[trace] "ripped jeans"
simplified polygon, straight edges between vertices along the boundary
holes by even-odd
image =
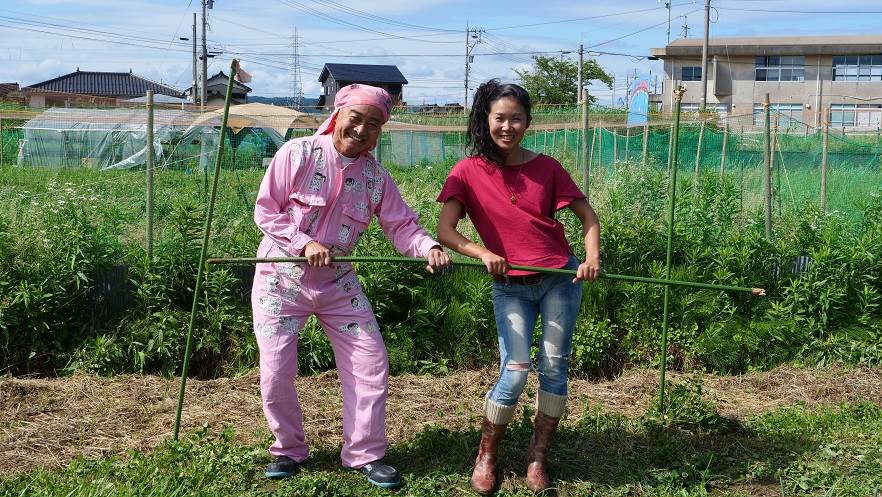
[[[489,399],[504,406],[514,406],[524,388],[531,365],[531,347],[536,320],[541,314],[541,333],[538,353],[536,359],[540,390],[557,395],[567,396],[567,375],[572,346],[573,333],[582,300],[582,282],[572,283],[573,276],[564,274],[546,274],[536,285],[507,284],[497,281],[493,283],[492,296],[497,327],[501,361],[499,378],[491,391]],[[580,261],[571,255],[565,269],[576,269]]]

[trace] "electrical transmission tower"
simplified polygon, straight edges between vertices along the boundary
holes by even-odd
[[[292,44],[292,59],[290,67],[290,81],[291,83],[289,105],[298,110],[302,110],[303,101],[302,82],[300,64],[300,41],[296,26],[294,28]]]

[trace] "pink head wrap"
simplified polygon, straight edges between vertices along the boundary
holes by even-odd
[[[384,89],[368,85],[360,84],[351,84],[340,89],[336,94],[334,104],[334,111],[321,125],[314,135],[320,135],[333,132],[335,125],[337,116],[341,108],[354,105],[369,105],[374,107],[381,111],[384,123],[388,121],[392,105],[392,100],[389,94]]]

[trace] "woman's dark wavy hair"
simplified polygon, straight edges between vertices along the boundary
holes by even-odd
[[[488,117],[491,104],[501,98],[510,97],[514,99],[525,109],[528,127],[531,120],[531,102],[528,92],[521,86],[514,84],[500,84],[499,79],[492,79],[477,87],[472,108],[470,112],[467,131],[468,133],[466,147],[471,155],[483,156],[489,161],[498,165],[504,164],[504,158],[490,135]]]

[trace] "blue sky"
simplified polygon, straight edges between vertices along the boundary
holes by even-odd
[[[291,95],[294,27],[302,41],[300,67],[304,96],[317,96],[321,90],[317,78],[324,62],[396,64],[411,83],[405,87],[405,98],[410,104],[462,102],[466,26],[485,29],[475,49],[470,86],[492,77],[516,81],[513,68],[529,68],[531,52],[575,59],[580,42],[589,50],[617,53],[592,55],[618,81],[613,92],[595,83],[590,91],[607,103],[623,95],[627,73],[660,71],[662,64],[641,58],[652,48],[666,45],[668,12],[661,0],[586,1],[560,0],[488,2],[471,0],[425,0],[356,2],[349,0],[216,0],[209,16],[208,49],[224,52],[210,61],[209,75],[228,68],[230,58],[237,55],[254,77],[252,95],[281,96]],[[183,90],[192,80],[192,43],[178,38],[191,36],[193,12],[198,12],[201,0],[86,0],[82,1],[18,0],[0,5],[0,82],[36,83],[80,69],[94,71],[129,71]],[[713,0],[711,36],[743,36],[813,34],[882,34],[882,4],[876,0]],[[689,27],[689,38],[703,37],[703,0],[673,0],[670,39],[682,37],[684,21]]]

